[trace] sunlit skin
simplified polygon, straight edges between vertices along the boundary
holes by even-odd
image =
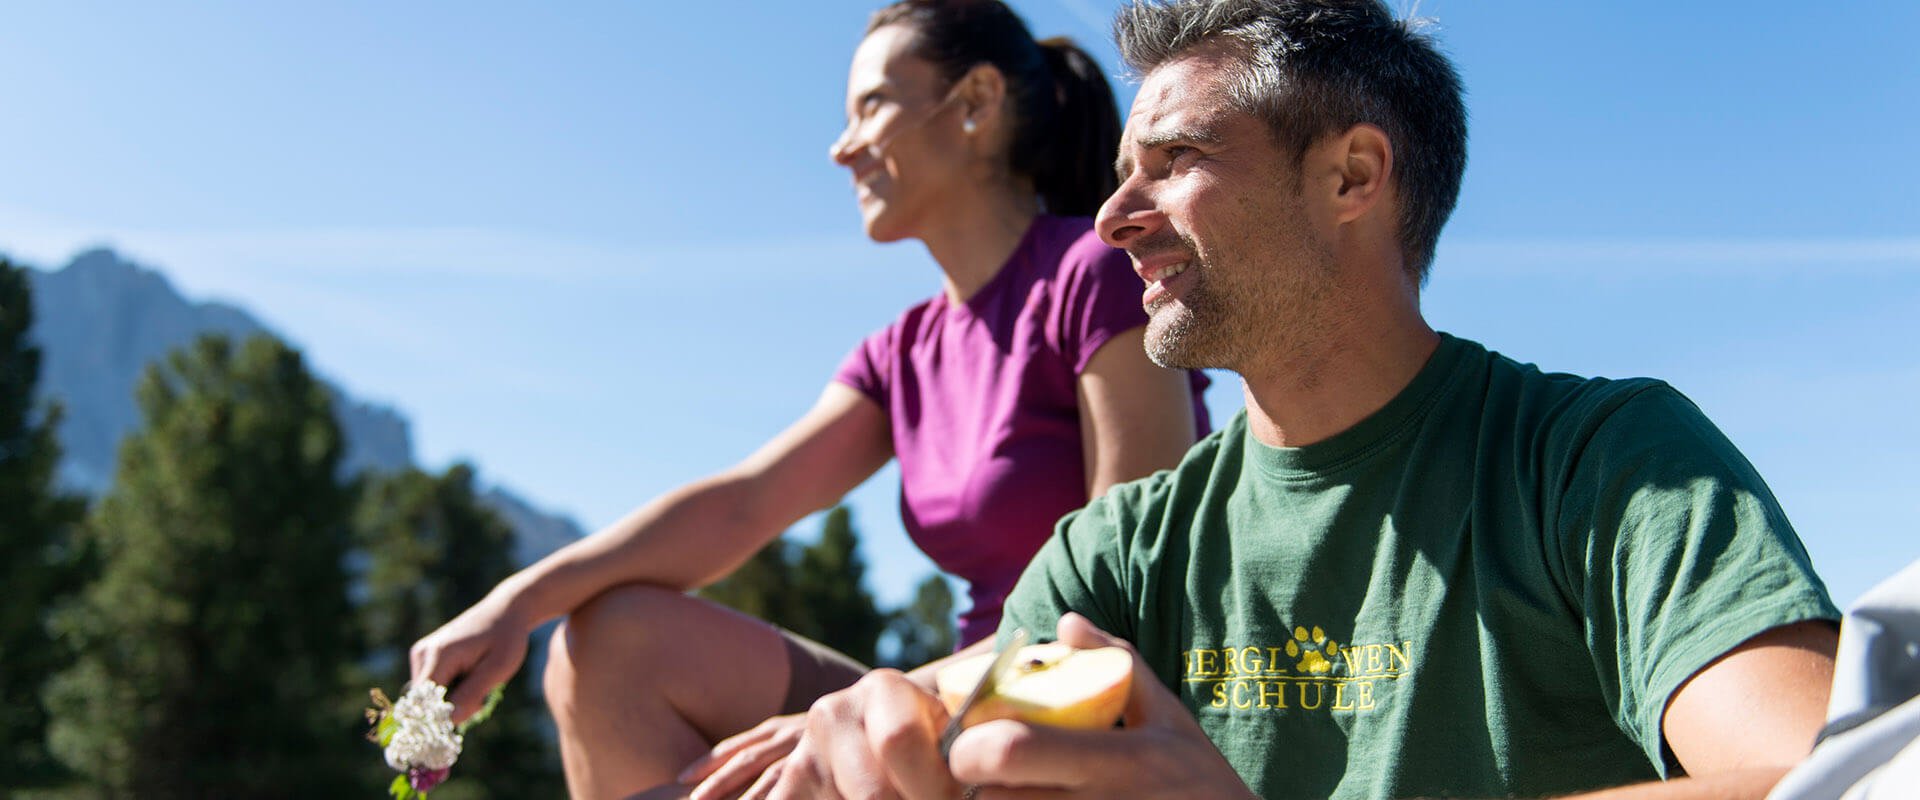
[[[867,235],[879,242],[897,241],[913,234],[936,209],[932,190],[960,179],[965,167],[961,137],[963,108],[953,101],[935,65],[909,53],[915,34],[903,26],[886,26],[866,38],[856,49],[849,72],[846,113],[848,126],[831,146],[831,158],[849,170]]]
[[[1129,218],[1111,235],[1112,242],[1127,249],[1146,285],[1142,301],[1151,318],[1146,338],[1148,351],[1162,366],[1242,370],[1254,367],[1261,352],[1306,349],[1328,326],[1323,300],[1335,290],[1332,255],[1307,221],[1298,176],[1267,142],[1263,124],[1210,95],[1210,86],[1183,81],[1185,74],[1175,66],[1167,79],[1148,82],[1128,121],[1128,132],[1117,169],[1123,184],[1107,205],[1111,215]]]
[[[1126,123],[1116,167],[1121,184],[1099,213],[1098,226],[1107,242],[1128,251],[1147,287],[1142,299],[1151,314],[1146,347],[1162,364],[1229,369],[1243,376],[1255,437],[1275,446],[1298,446],[1332,436],[1383,406],[1412,378],[1439,342],[1419,313],[1417,287],[1402,267],[1390,181],[1391,150],[1381,130],[1368,124],[1321,138],[1299,159],[1276,143],[1264,121],[1233,107],[1225,93],[1233,59],[1229,51],[1204,48],[1156,68],[1144,81]]]
[[[919,238],[942,268],[950,296],[962,301],[987,282],[1010,254],[1039,210],[1031,180],[1007,171],[1005,151],[1011,138],[1004,76],[989,66],[976,67],[949,83],[935,65],[911,52],[917,34],[907,26],[888,25],[871,32],[856,49],[849,71],[846,107],[847,127],[829,148],[832,161],[848,169],[867,236],[880,243]]]

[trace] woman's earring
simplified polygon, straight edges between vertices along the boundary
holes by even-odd
[[[976,122],[970,117],[964,117],[962,126],[965,133],[970,134],[974,133],[976,129]]]

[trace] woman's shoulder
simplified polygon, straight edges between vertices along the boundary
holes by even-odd
[[[927,335],[929,327],[938,322],[943,296],[937,295],[914,303],[881,327],[870,332],[862,341],[862,346],[870,349],[893,350]]]
[[[1063,266],[1084,269],[1089,266],[1110,262],[1127,263],[1126,254],[1102,241],[1091,217],[1062,217],[1042,215],[1035,224],[1045,226],[1042,237],[1037,237]]]
[[[1106,244],[1100,237],[1090,217],[1056,217],[1043,215],[1034,224],[1047,226],[1033,240],[1035,263],[1057,283],[1069,287],[1085,283],[1097,284],[1109,281],[1137,281],[1130,260],[1125,253]]]

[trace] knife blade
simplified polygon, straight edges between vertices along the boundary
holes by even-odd
[[[962,722],[974,705],[990,693],[1013,664],[1019,651],[1026,646],[1029,636],[1023,628],[1015,628],[1005,646],[997,650],[994,657],[960,707],[954,711],[950,720],[940,739],[939,750],[942,760],[946,759],[953,743],[963,728]]]

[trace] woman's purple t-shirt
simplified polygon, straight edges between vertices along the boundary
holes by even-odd
[[[902,475],[901,508],[905,530],[938,566],[968,582],[971,606],[959,620],[962,647],[994,632],[1005,596],[1061,516],[1088,503],[1076,380],[1096,351],[1113,336],[1147,323],[1141,300],[1143,286],[1124,254],[1101,243],[1087,218],[1060,218],[1038,216],[1004,267],[966,303],[955,305],[943,293],[906,311],[897,321],[865,339],[844,361],[834,379],[862,392],[886,410]],[[1191,372],[1193,405],[1200,434],[1210,428],[1201,395],[1208,379]]]

